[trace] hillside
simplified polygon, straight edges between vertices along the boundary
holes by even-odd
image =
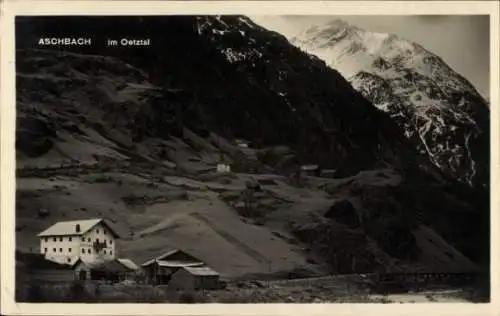
[[[467,80],[448,66],[441,58],[417,44],[393,34],[376,33],[353,26],[341,20],[334,20],[327,24],[311,27],[290,40],[304,50],[319,57],[349,80],[354,88],[360,92],[378,108],[389,114],[404,131],[406,137],[416,145],[418,151],[428,156],[432,163],[445,173],[469,185],[481,188],[489,188],[489,107],[486,101]]]
[[[244,17],[188,17],[160,18],[73,18],[52,24],[40,18],[18,22],[18,32],[32,30],[49,35],[70,33],[85,25],[96,38],[119,37],[124,28],[151,38],[154,47],[129,49],[109,48],[97,45],[79,51],[32,48],[29,35],[20,39],[17,54],[17,191],[16,236],[19,248],[38,248],[34,234],[58,220],[95,217],[108,217],[125,236],[119,245],[120,255],[141,262],[171,247],[181,248],[204,260],[225,276],[232,277],[293,272],[298,275],[362,272],[402,269],[470,271],[485,258],[488,209],[478,194],[441,174],[424,156],[417,153],[394,122],[353,89],[345,79],[318,59],[300,51],[279,34],[265,30]],[[335,178],[304,177],[300,182],[288,176],[298,164],[313,163],[336,170]],[[263,181],[262,188],[253,194],[250,207],[245,207],[243,193],[247,182]],[[232,164],[233,173],[223,174],[215,172],[215,166],[221,157]],[[249,140],[250,148],[243,149],[234,144],[236,138]]]

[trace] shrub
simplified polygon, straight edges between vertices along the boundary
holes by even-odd
[[[184,292],[180,293],[178,300],[179,303],[184,304],[202,303],[206,302],[206,301],[205,297],[204,297],[198,293],[189,291]]]
[[[30,283],[27,290],[27,301],[32,302],[41,302],[46,301],[46,298],[42,290],[41,286],[35,283]]]
[[[195,303],[195,297],[193,293],[189,292],[183,292],[185,293],[181,293],[179,297],[179,303]]]
[[[76,302],[80,302],[89,300],[90,296],[90,295],[87,291],[83,282],[76,280],[71,284],[71,285],[69,289],[68,296],[68,300],[71,301]]]

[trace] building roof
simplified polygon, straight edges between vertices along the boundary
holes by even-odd
[[[110,231],[116,236],[114,237],[119,237],[119,235],[115,229],[113,229],[109,222],[103,219],[98,218],[96,219],[78,220],[57,222],[48,228],[37,235],[37,236],[41,237],[52,236],[60,236],[81,235],[85,233],[100,223],[102,223],[107,226]],[[75,229],[76,225],[80,225],[80,231],[77,233]]]
[[[164,260],[171,256],[180,252],[185,254],[192,258],[194,260],[189,261],[189,263],[194,263],[199,264],[197,263],[203,262],[190,254],[184,251],[177,249],[171,249],[166,252],[156,257],[141,264],[144,267],[156,262],[159,263],[159,262],[163,262],[164,266],[167,266],[165,262],[169,262],[173,264],[175,262],[182,262],[180,261],[174,260]],[[183,262],[186,263],[186,261],[182,261]]]
[[[166,261],[158,260],[157,262],[159,266],[164,267],[195,267],[203,265],[203,262],[192,262],[172,261]]]
[[[317,170],[319,168],[318,165],[302,165],[301,168],[303,170]]]
[[[124,258],[118,258],[117,260],[124,266],[129,269],[132,270],[136,270],[140,269],[132,260]]]
[[[324,173],[334,173],[338,170],[336,169],[322,169],[321,172]]]
[[[146,266],[161,260],[165,258],[178,252],[180,251],[177,249],[171,249],[166,252],[158,256],[143,263],[141,266]]]
[[[203,267],[184,267],[182,268],[192,275],[205,276],[217,276],[220,274],[206,266]]]

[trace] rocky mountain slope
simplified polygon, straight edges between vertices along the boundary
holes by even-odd
[[[17,186],[16,225],[18,248],[37,248],[36,233],[57,220],[94,217],[110,218],[125,237],[119,245],[120,254],[141,262],[169,247],[181,248],[206,261],[226,276],[274,274],[279,276],[336,273],[367,272],[384,269],[470,270],[487,258],[488,202],[473,190],[447,178],[409,143],[399,126],[352,88],[342,76],[319,59],[302,52],[280,35],[262,28],[241,16],[213,17],[183,17],[115,18],[58,18],[55,24],[48,18],[18,19],[17,82]],[[94,34],[95,46],[63,49],[32,48],[38,34],[62,36],[82,32],[82,24],[86,34]],[[314,163],[337,170],[335,179],[305,177],[299,181],[288,173],[304,163]],[[152,46],[131,48],[105,47],[106,37],[134,36],[151,38]],[[232,164],[233,172],[225,174],[215,172],[215,165],[221,158]],[[249,140],[250,148],[241,148],[234,143],[236,138]],[[260,187],[248,195],[247,184],[261,181]]]
[[[331,67],[337,70],[350,81],[354,88],[360,92],[378,108],[390,115],[405,132],[405,136],[414,142],[420,152],[427,155],[434,164],[447,174],[472,186],[487,187],[489,182],[489,108],[486,101],[465,78],[454,71],[438,56],[428,51],[423,47],[392,34],[374,33],[352,26],[341,20],[333,20],[329,24],[312,27],[291,39],[291,42],[308,52],[321,58]]]

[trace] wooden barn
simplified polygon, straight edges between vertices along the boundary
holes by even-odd
[[[173,274],[181,268],[190,267],[199,267],[205,265],[202,261],[185,252],[176,249],[167,252],[142,264],[142,267],[145,273],[147,283],[152,284],[168,284]]]
[[[302,174],[308,176],[314,176],[319,177],[321,174],[321,170],[318,165],[302,165],[300,169]]]
[[[320,175],[321,177],[330,178],[335,178],[336,172],[338,170],[334,169],[323,169],[321,170],[320,171]]]
[[[124,258],[120,258],[116,260],[126,268],[126,272],[120,275],[120,281],[128,280],[137,282],[142,281],[144,272],[143,271],[139,266],[135,264],[132,260]]]
[[[102,261],[87,261],[80,259],[73,264],[74,273],[79,280],[96,281],[104,281],[114,283],[116,283],[131,277],[135,271],[133,271],[118,260],[118,259]]]
[[[16,277],[17,281],[22,283],[27,282],[47,283],[56,282],[69,282],[74,281],[75,276],[71,265],[61,264],[45,259],[44,254],[32,253],[28,253],[16,252]]]
[[[201,266],[199,267],[184,267],[179,269],[173,274],[169,283],[168,288],[172,290],[214,290],[220,288],[219,277],[221,276],[217,272],[206,266]]]

